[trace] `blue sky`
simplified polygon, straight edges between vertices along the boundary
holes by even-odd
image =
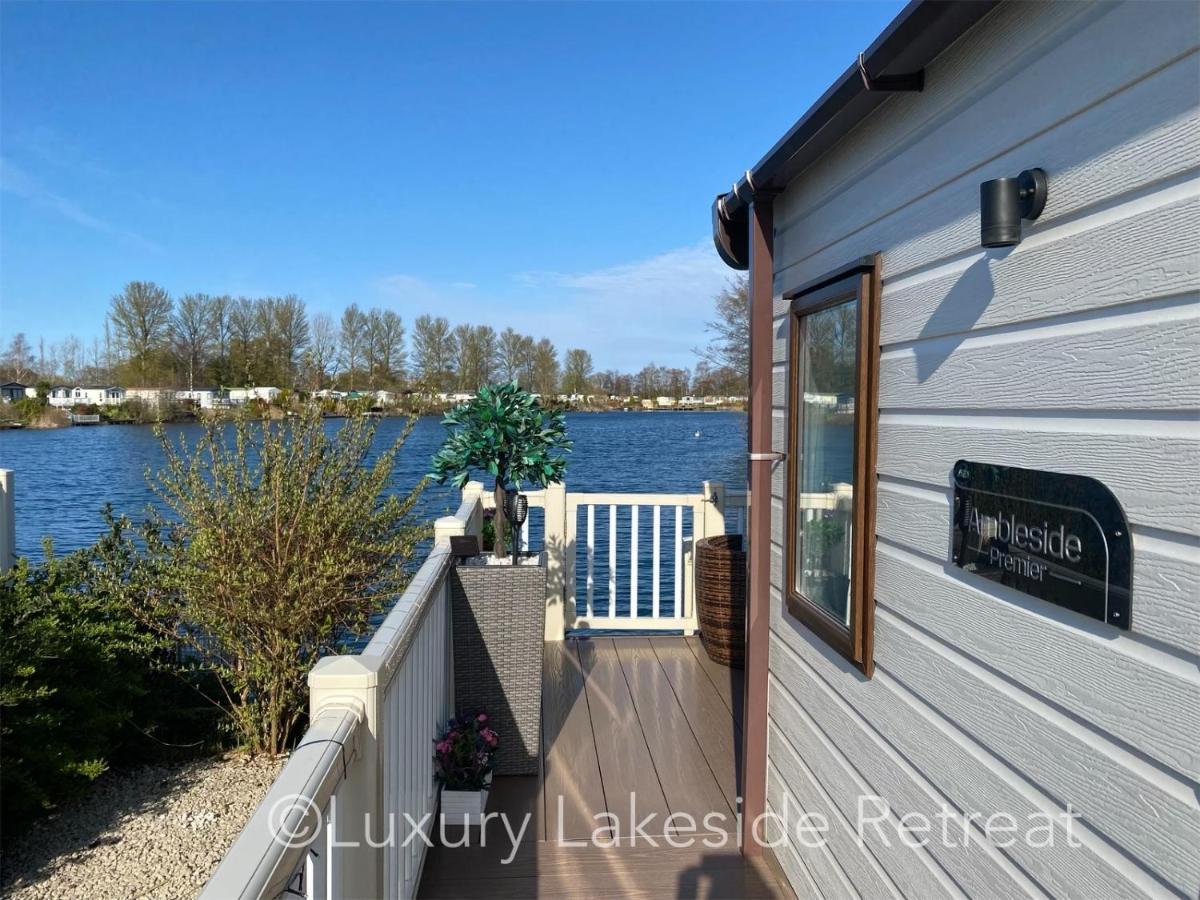
[[[9,3],[0,8],[0,341],[19,331],[54,342],[72,333],[87,341],[100,330],[109,298],[131,279],[155,280],[173,293],[299,294],[313,311],[339,312],[348,302],[393,307],[409,322],[422,311],[518,329],[592,351],[597,368],[693,364],[712,296],[728,276],[708,240],[711,198],[757,160],[900,10],[902,3],[365,4]]]

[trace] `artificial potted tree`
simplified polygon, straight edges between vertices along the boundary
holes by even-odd
[[[457,562],[449,576],[453,627],[455,704],[459,713],[487,708],[495,729],[506,736],[495,763],[496,774],[537,774],[540,739],[540,712],[546,585],[545,555],[519,553],[519,518],[505,514],[523,508],[520,489],[561,482],[567,465],[563,453],[571,451],[563,412],[543,410],[536,397],[512,382],[482,387],[475,398],[451,410],[442,421],[450,433],[434,459],[431,476],[441,483],[449,481],[461,490],[473,474],[487,472],[494,480],[495,513],[493,553]],[[512,553],[505,553],[506,522],[511,522]]]

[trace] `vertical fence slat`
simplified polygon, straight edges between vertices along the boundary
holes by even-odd
[[[660,614],[660,517],[661,507],[656,504],[653,508],[652,566],[652,617],[657,618]]]
[[[673,612],[675,617],[680,617],[684,614],[682,608],[683,586],[683,510],[682,505],[676,505],[675,510],[674,564],[674,608]]]
[[[636,503],[631,508],[630,565],[630,600],[631,618],[639,617],[638,602],[638,553],[639,507]]]
[[[593,602],[594,598],[595,566],[595,505],[587,505],[587,518],[586,552],[587,560],[586,599],[586,613],[589,618],[594,615],[594,609]]]
[[[609,599],[608,616],[616,616],[617,592],[617,505],[609,505]]]

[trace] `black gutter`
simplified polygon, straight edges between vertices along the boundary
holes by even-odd
[[[755,166],[735,182],[730,192],[718,195],[713,205],[713,237],[718,253],[726,264],[743,271],[749,267],[748,208],[756,194],[773,195],[783,190],[791,180],[862,121],[894,91],[922,90],[924,68],[997,5],[998,0],[912,0],[874,41]]]

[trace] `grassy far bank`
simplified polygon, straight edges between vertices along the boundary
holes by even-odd
[[[376,422],[358,412],[329,435],[318,410],[260,428],[260,420],[243,417],[230,429],[211,424],[194,444],[170,441],[162,434],[165,465],[149,482],[169,513],[153,511],[138,529],[106,513],[107,533],[92,547],[35,564],[25,558],[0,578],[0,709],[0,786],[4,826],[20,826],[81,793],[107,768],[235,747],[272,756],[286,750],[305,725],[305,675],[319,656],[343,651],[344,640],[405,586],[406,562],[427,530],[410,515],[423,484],[402,497],[388,494],[388,481],[404,437],[366,464]]]

